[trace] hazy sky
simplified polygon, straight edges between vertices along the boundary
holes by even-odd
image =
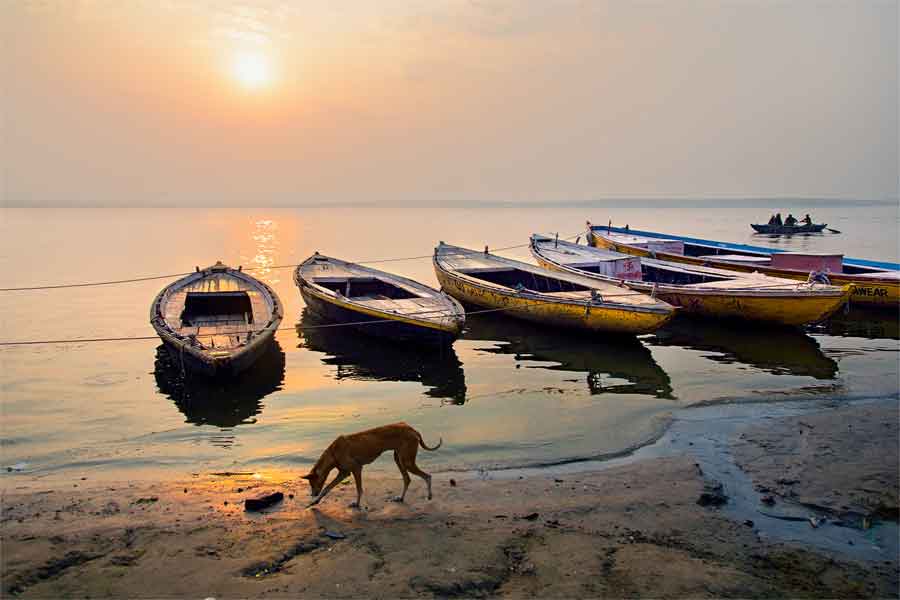
[[[424,203],[574,201],[616,197],[713,197],[776,196],[898,198],[898,1],[719,1],[628,2],[527,0],[215,1],[68,0],[0,2],[0,69],[2,203],[16,206],[149,205],[266,206],[358,202]]]

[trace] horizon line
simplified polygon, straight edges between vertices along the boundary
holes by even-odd
[[[4,203],[1,208],[12,209],[42,209],[47,208],[72,209],[117,208],[123,209],[166,208],[203,209],[288,208],[451,208],[553,208],[604,207],[616,202],[672,203],[709,203],[718,201],[726,203],[801,202],[816,204],[848,203],[881,205],[900,204],[900,197],[865,198],[806,196],[685,196],[667,197],[645,196],[599,197],[588,200],[539,200],[535,201],[519,200],[503,201],[497,200],[475,201],[469,200],[421,203],[413,201],[347,201],[258,204],[254,205],[228,204],[216,205],[161,203],[122,205],[101,203],[95,204],[68,204],[50,203],[28,204]]]

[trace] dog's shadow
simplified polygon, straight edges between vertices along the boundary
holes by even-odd
[[[364,522],[368,521],[395,520],[400,521],[421,518],[424,507],[434,508],[434,504],[429,502],[422,506],[414,505],[408,502],[396,502],[389,499],[376,498],[371,504],[363,502],[363,508],[354,508],[343,502],[339,503],[334,500],[329,504],[324,503],[309,508],[305,511],[310,515],[315,525],[320,529],[329,530],[343,524]]]

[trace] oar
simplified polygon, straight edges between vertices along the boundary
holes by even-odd
[[[842,232],[838,230],[831,228],[826,228],[826,230],[832,233],[837,234],[841,234]]]

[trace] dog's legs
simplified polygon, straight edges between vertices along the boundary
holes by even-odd
[[[357,494],[357,498],[356,502],[350,504],[351,508],[361,508],[361,498],[363,493],[362,482],[362,466],[355,466],[352,471],[356,487]]]
[[[431,475],[419,469],[414,460],[406,465],[408,470],[414,474],[424,479],[427,485],[427,489],[428,493],[427,496],[428,500],[432,500],[432,494]]]
[[[402,476],[403,480],[403,489],[401,495],[394,498],[395,501],[399,502],[403,502],[405,498],[406,493],[411,480],[407,471],[400,459],[398,452],[395,449],[394,454],[394,459]]]
[[[350,472],[339,471],[335,477],[319,494],[307,507],[308,508],[319,503],[334,487],[340,483],[350,475]]]

